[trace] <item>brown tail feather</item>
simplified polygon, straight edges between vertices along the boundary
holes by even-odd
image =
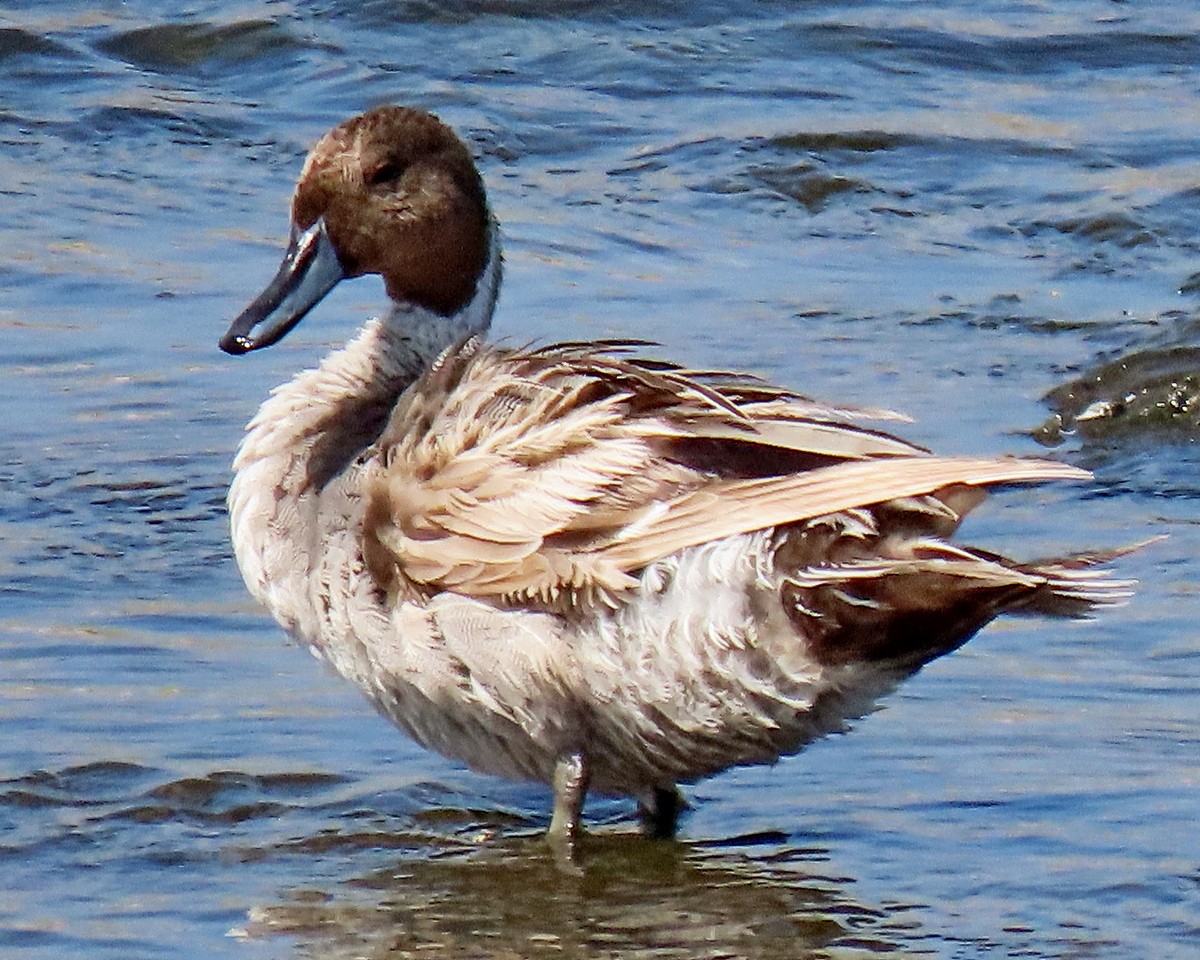
[[[1148,545],[1148,541],[1115,550],[1016,564],[992,554],[930,543],[921,547],[922,556],[901,560],[877,559],[801,569],[786,580],[782,594],[790,614],[814,655],[824,663],[887,662],[912,670],[959,647],[991,620],[1005,613],[1084,618],[1097,607],[1121,604],[1130,598],[1135,581],[1115,578],[1098,566]]]

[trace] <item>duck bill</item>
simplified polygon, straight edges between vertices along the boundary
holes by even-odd
[[[233,322],[220,342],[221,349],[230,354],[239,355],[274,344],[285,336],[345,275],[333,244],[329,238],[322,218],[303,231],[294,228],[290,243],[278,272],[265,289]]]

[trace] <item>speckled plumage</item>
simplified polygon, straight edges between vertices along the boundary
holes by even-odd
[[[387,107],[341,125],[313,149],[296,194],[292,246],[277,281],[233,326],[222,346],[241,353],[278,340],[343,275],[382,272],[395,307],[319,366],[276,389],[252,422],[238,455],[229,499],[235,550],[249,589],[288,630],[361,688],[381,712],[421,743],[487,773],[556,783],[555,831],[572,833],[587,789],[636,797],[658,831],[673,827],[675,786],[742,764],[771,762],[865,714],[894,685],[1007,610],[1073,617],[1128,596],[1129,585],[1097,570],[1103,554],[1022,564],[946,542],[991,485],[1087,477],[1082,470],[1044,460],[942,458],[859,423],[861,412],[820,404],[750,378],[686,370],[638,357],[631,343],[571,344],[515,351],[484,343],[501,276],[498,238],[467,150],[448,129],[421,112]],[[431,264],[423,245],[448,235],[467,248]]]

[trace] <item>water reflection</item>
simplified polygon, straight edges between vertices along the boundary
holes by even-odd
[[[854,950],[870,957],[900,951],[895,933],[911,942],[918,925],[918,906],[892,905],[886,911],[860,903],[850,894],[851,880],[821,875],[825,851],[790,847],[768,837],[697,846],[649,840],[627,832],[590,834],[583,845],[586,866],[580,876],[564,875],[541,836],[503,835],[475,844],[488,827],[464,828],[468,842],[450,843],[426,856],[405,858],[333,885],[297,888],[282,902],[254,908],[241,935],[255,938],[284,935],[296,940],[299,956],[375,958],[410,956],[499,957],[629,956],[667,958],[727,957],[792,958]]]

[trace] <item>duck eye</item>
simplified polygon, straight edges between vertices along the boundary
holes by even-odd
[[[405,168],[402,163],[395,161],[386,161],[367,176],[367,185],[374,187],[397,180],[403,173]]]

